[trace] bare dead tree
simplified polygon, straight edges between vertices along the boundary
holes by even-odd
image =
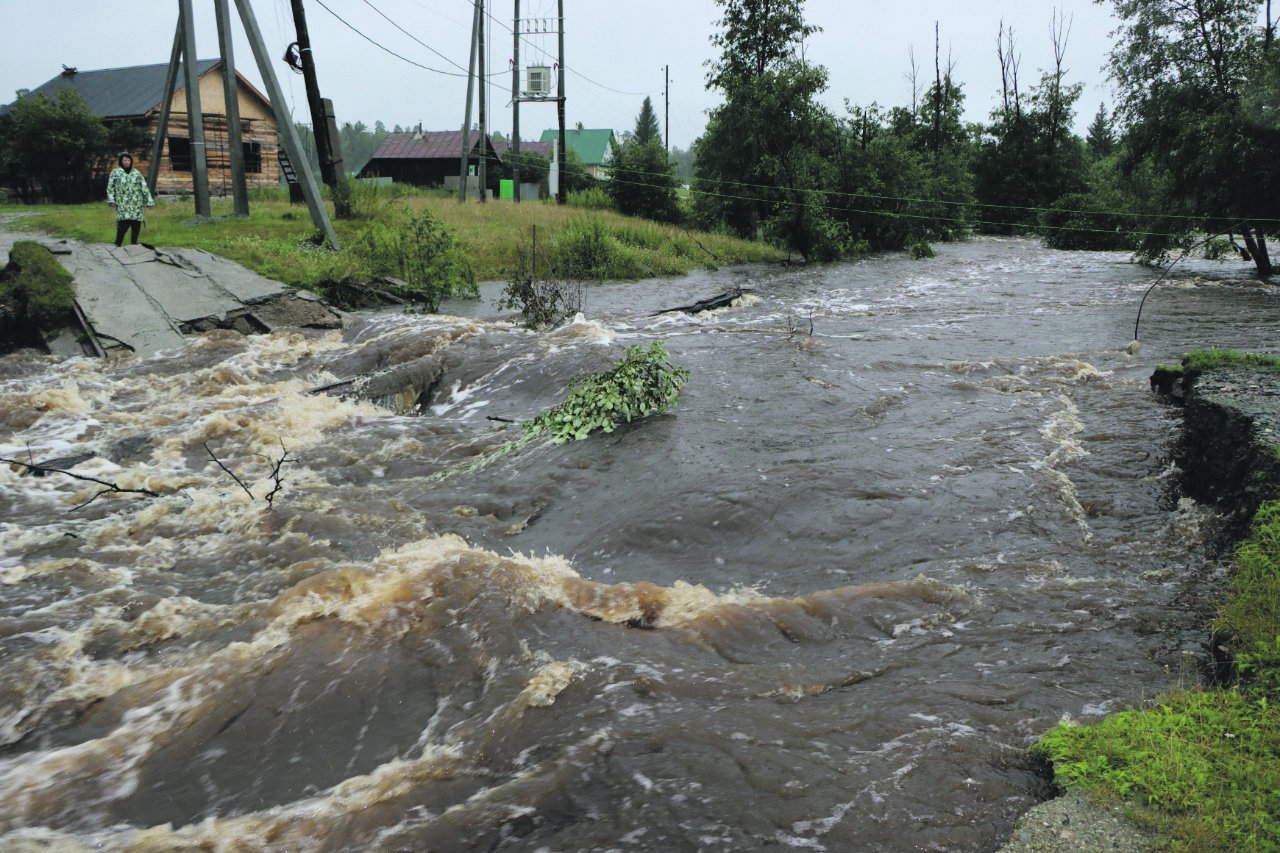
[[[1020,58],[1016,53],[1016,44],[1012,26],[1006,30],[1001,19],[997,43],[997,55],[1001,69],[1003,99],[1002,103],[1004,116],[1007,121],[1011,115],[1018,120],[1021,116],[1018,77]]]
[[[141,494],[150,497],[162,497],[159,493],[149,489],[135,489],[123,487],[115,483],[65,470],[7,458],[0,458],[0,462],[22,466],[30,472],[41,476],[53,473],[61,474],[80,481],[95,483],[104,487],[87,501],[71,508],[68,512],[73,512],[90,504],[98,498],[106,494],[121,493]]]
[[[1051,22],[1051,37],[1054,55],[1054,74],[1053,91],[1050,104],[1050,115],[1049,158],[1051,162],[1055,152],[1058,127],[1063,118],[1063,106],[1061,89],[1062,79],[1065,72],[1063,65],[1067,43],[1069,38],[1073,17],[1064,20],[1059,9],[1055,8]]]
[[[904,78],[908,80],[911,86],[911,111],[913,118],[918,114],[918,106],[920,93],[919,84],[919,70],[914,57],[914,47],[909,45],[908,49],[909,59],[909,66],[908,71],[903,74]]]
[[[273,481],[273,489],[263,498],[272,509],[275,496],[283,489],[283,479],[280,473],[283,465],[289,460],[289,452],[281,440],[282,455],[274,460],[262,454],[258,454],[260,458],[264,459],[272,466],[270,474]],[[209,447],[207,443],[203,443],[204,448],[212,460],[241,487],[251,500],[257,500],[252,492],[239,477],[218,458]]]
[[[282,450],[282,454],[278,459],[273,460],[266,456],[262,456],[268,463],[272,465],[271,476],[273,480],[273,489],[264,497],[270,509],[273,505],[273,501],[276,495],[282,490],[283,482],[280,472],[283,465],[288,459],[288,451],[281,438],[280,443]]]
[[[223,464],[215,455],[206,442],[202,445],[212,460],[242,488],[251,500],[255,499],[249,488],[239,479],[237,475]]]

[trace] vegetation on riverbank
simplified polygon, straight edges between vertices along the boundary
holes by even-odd
[[[600,210],[538,202],[457,203],[456,196],[395,186],[357,191],[354,200],[360,219],[333,222],[339,242],[347,251],[333,253],[308,242],[315,231],[305,207],[290,205],[283,191],[256,191],[250,202],[250,219],[230,219],[231,202],[213,202],[214,222],[189,226],[193,211],[189,201],[163,201],[149,213],[141,239],[153,245],[200,249],[228,257],[274,280],[329,296],[343,292],[345,286],[368,283],[396,273],[382,269],[383,252],[360,250],[378,243],[365,237],[371,230],[393,228],[426,212],[454,236],[460,249],[470,260],[476,280],[504,279],[519,240],[529,241],[536,225],[539,252],[553,258],[553,266],[574,270],[588,280],[627,279],[684,274],[697,267],[778,260],[786,254],[770,245],[714,234],[697,233]],[[40,215],[15,222],[13,226],[94,243],[114,240],[114,222],[103,204],[39,207]]]
[[[72,278],[43,245],[33,241],[16,241],[9,254],[9,263],[0,273],[0,311],[13,313],[15,323],[28,322],[43,330],[53,329],[68,325],[74,320],[74,293],[71,287]]]
[[[1150,710],[1118,713],[1090,726],[1060,725],[1044,736],[1034,751],[1053,762],[1056,781],[1066,788],[1079,786],[1136,804],[1135,816],[1167,835],[1169,851],[1280,850],[1280,501],[1267,501],[1257,510],[1248,536],[1236,546],[1229,585],[1212,628],[1213,645],[1233,655],[1229,678],[1213,688],[1175,689]],[[1280,358],[1210,349],[1185,356],[1181,368],[1189,374],[1236,366],[1280,371]]]

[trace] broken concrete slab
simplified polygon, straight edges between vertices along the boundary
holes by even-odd
[[[143,356],[183,346],[185,334],[220,328],[236,329],[244,334],[265,333],[281,327],[328,329],[341,327],[343,314],[328,307],[313,293],[294,291],[225,258],[197,249],[157,248],[145,243],[120,247],[38,238],[74,277],[72,286],[88,327],[95,331],[104,347],[126,347]],[[0,251],[5,255],[15,239],[32,239],[29,235],[0,231]]]

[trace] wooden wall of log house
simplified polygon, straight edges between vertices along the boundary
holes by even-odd
[[[249,188],[262,187],[274,188],[280,186],[280,172],[277,153],[279,144],[277,123],[269,104],[241,81],[239,85],[242,142],[255,146],[256,158],[246,157],[246,182]],[[215,197],[230,197],[232,190],[224,95],[220,69],[214,69],[200,78],[200,93],[210,196]],[[178,90],[173,97],[168,129],[162,148],[156,194],[172,195],[193,193],[193,179],[189,159],[181,150],[170,151],[170,140],[189,140],[189,128],[185,90]],[[159,109],[150,113],[147,131],[154,134],[158,127]],[[139,170],[149,176],[150,163],[138,163]],[[259,171],[252,171],[254,158],[258,160]]]

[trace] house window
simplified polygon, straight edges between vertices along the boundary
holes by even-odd
[[[191,172],[192,164],[190,140],[185,137],[169,136],[168,141],[169,158],[171,170],[175,172]]]
[[[262,160],[261,143],[257,142],[248,141],[242,142],[244,166],[246,174],[256,174],[262,172]]]

